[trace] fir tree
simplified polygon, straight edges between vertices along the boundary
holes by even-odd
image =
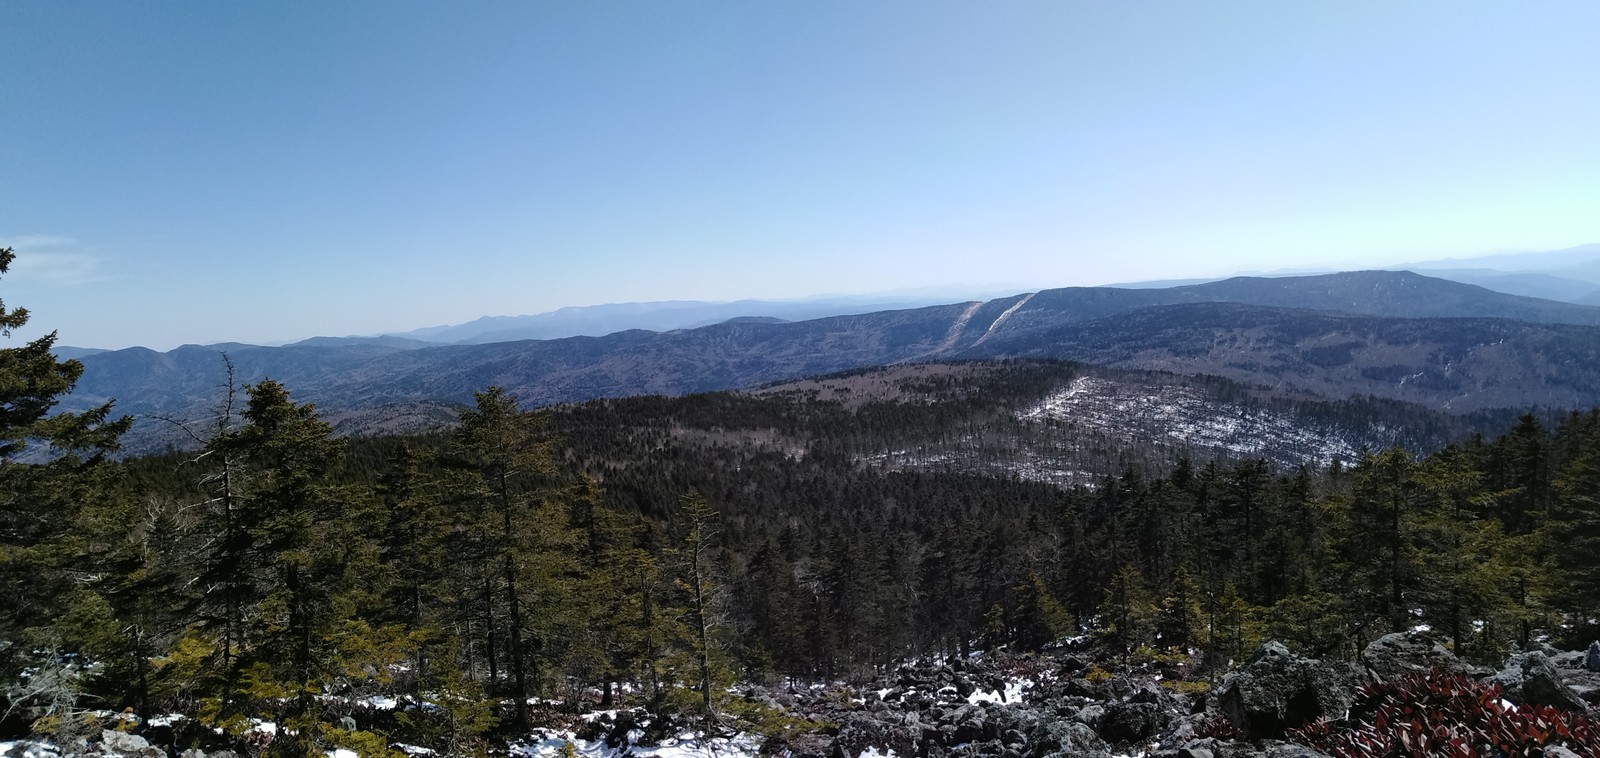
[[[86,545],[77,531],[96,503],[106,499],[105,461],[130,423],[129,419],[112,420],[110,403],[77,413],[51,413],[60,398],[72,390],[84,370],[76,360],[58,361],[52,352],[57,335],[53,332],[19,346],[0,349],[0,718],[24,711],[49,719],[76,708],[80,677],[67,658],[78,644],[55,625],[65,614],[89,612],[102,616],[109,611],[94,590],[80,588],[72,572],[84,568]],[[0,301],[0,337],[7,337],[29,322],[26,308],[9,309]],[[7,273],[16,256],[11,248],[0,248],[0,275]]]
[[[496,637],[503,634],[517,725],[525,730],[529,725],[528,700],[553,652],[545,646],[554,643],[560,621],[558,611],[571,585],[564,580],[572,560],[571,549],[576,537],[567,526],[565,509],[550,497],[556,471],[551,438],[541,415],[517,410],[516,399],[497,386],[476,394],[476,407],[464,412],[445,452],[447,498],[456,506],[468,545],[462,546],[478,566],[477,580],[481,582],[482,618],[491,671],[496,667]]]

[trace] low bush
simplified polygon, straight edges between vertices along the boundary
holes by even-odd
[[[1545,706],[1516,705],[1504,700],[1501,686],[1484,684],[1463,675],[1438,670],[1410,674],[1368,684],[1359,689],[1347,718],[1337,721],[1323,720],[1290,732],[1289,738],[1337,756],[1386,756],[1398,758],[1474,758],[1485,756],[1516,758],[1542,756],[1544,748],[1560,745],[1581,755],[1600,755],[1600,726],[1583,715]]]

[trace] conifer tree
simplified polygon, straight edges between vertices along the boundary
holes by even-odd
[[[62,656],[75,652],[72,644],[51,627],[78,600],[101,602],[74,589],[69,570],[78,562],[85,546],[73,536],[90,506],[104,498],[103,463],[131,422],[127,419],[112,420],[110,403],[77,413],[50,413],[62,396],[70,392],[83,373],[83,365],[76,360],[58,361],[52,352],[57,335],[53,332],[19,346],[0,349],[0,717],[27,709],[37,716],[53,716],[76,707],[78,676]],[[9,337],[29,321],[26,308],[8,309],[0,300],[0,337]],[[9,248],[0,248],[0,276],[8,272],[16,254]],[[49,672],[59,672],[61,686],[48,693],[41,688]]]
[[[1417,478],[1417,464],[1406,451],[1397,448],[1364,457],[1355,470],[1355,483],[1346,510],[1348,519],[1341,541],[1340,551],[1351,581],[1352,609],[1382,621],[1389,630],[1408,628],[1412,620],[1410,604],[1406,600],[1407,590],[1414,586],[1418,566],[1410,528],[1420,510],[1423,493]]]
[[[1556,494],[1548,523],[1544,528],[1544,536],[1554,563],[1558,597],[1562,604],[1571,611],[1578,627],[1574,632],[1578,640],[1595,638],[1597,625],[1593,620],[1600,617],[1600,435],[1590,437],[1588,446],[1565,467],[1555,484]]]
[[[1098,631],[1107,649],[1125,658],[1137,649],[1150,643],[1153,638],[1157,609],[1145,579],[1137,567],[1130,564],[1122,567],[1113,575],[1105,590],[1101,611],[1101,626]]]
[[[518,728],[529,727],[528,699],[541,679],[542,665],[553,651],[545,648],[554,643],[563,594],[572,588],[563,578],[568,572],[575,537],[566,523],[567,512],[551,497],[555,471],[552,441],[541,415],[517,410],[516,399],[497,386],[475,394],[476,406],[464,412],[445,452],[447,497],[458,507],[472,559],[478,564],[486,647],[493,670],[497,633],[503,635]]]
[[[1222,592],[1211,599],[1209,636],[1213,649],[1220,654],[1219,663],[1240,660],[1260,642],[1261,630],[1257,609],[1245,600],[1233,583],[1224,584]]]
[[[1477,651],[1471,632],[1473,621],[1504,619],[1510,602],[1501,581],[1506,568],[1502,561],[1505,540],[1500,522],[1485,516],[1491,505],[1479,475],[1459,448],[1452,447],[1427,458],[1418,468],[1417,478],[1423,493],[1408,536],[1418,557],[1416,604],[1422,608],[1426,621],[1454,641],[1456,654],[1465,657]],[[1493,640],[1482,640],[1496,658],[1500,650]]]
[[[1026,581],[1015,589],[1016,605],[1011,626],[1013,639],[1020,648],[1026,650],[1035,650],[1073,631],[1071,615],[1050,592],[1042,577],[1037,572],[1029,572]]]
[[[256,583],[255,604],[246,610],[249,644],[238,656],[236,704],[275,711],[282,730],[271,748],[276,755],[302,755],[320,749],[333,727],[322,717],[318,697],[351,670],[384,670],[392,661],[393,651],[375,643],[380,634],[355,617],[351,593],[357,589],[365,546],[352,513],[357,494],[330,481],[345,448],[310,405],[293,403],[285,386],[268,379],[247,388],[249,398],[242,415],[244,426],[218,440],[218,449],[231,454],[250,475],[240,515],[250,547],[249,581]],[[236,729],[237,715],[219,710],[212,718]]]
[[[1159,603],[1157,611],[1156,628],[1162,647],[1184,650],[1192,646],[1202,648],[1206,645],[1204,613],[1202,607],[1199,586],[1193,575],[1186,567],[1180,566],[1175,570]]]
[[[756,547],[737,586],[738,603],[749,623],[746,656],[748,666],[760,673],[773,672],[792,676],[806,672],[803,610],[800,587],[795,583],[794,566],[773,539],[767,538]]]
[[[718,515],[701,494],[690,494],[681,498],[677,516],[681,521],[682,537],[679,549],[680,585],[686,597],[684,620],[687,630],[687,642],[693,661],[694,673],[693,688],[698,694],[700,716],[709,723],[718,719],[713,687],[727,674],[722,663],[722,633],[727,620],[726,597],[718,563],[719,533]]]

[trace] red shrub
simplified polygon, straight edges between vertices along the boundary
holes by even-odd
[[[1581,755],[1600,755],[1600,727],[1583,715],[1560,711],[1547,706],[1516,706],[1503,701],[1500,686],[1482,684],[1463,675],[1434,670],[1394,678],[1360,687],[1347,719],[1336,722],[1321,721],[1290,732],[1290,738],[1337,756],[1476,758],[1483,756],[1528,757],[1541,755],[1543,746],[1562,745]]]

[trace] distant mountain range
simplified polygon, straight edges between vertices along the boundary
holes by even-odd
[[[939,305],[957,299],[933,290],[851,296],[825,296],[793,300],[744,300],[729,302],[683,301],[639,302],[563,308],[546,313],[518,316],[488,316],[460,325],[431,327],[387,336],[447,344],[480,344],[530,339],[554,339],[576,336],[600,336],[635,329],[661,332],[709,325],[736,319],[759,319],[792,321]],[[992,297],[1007,293],[991,292],[981,296]],[[963,296],[977,295],[969,290]]]
[[[1515,296],[1407,272],[1367,271],[1303,277],[1235,279],[1167,289],[1065,288],[989,300],[789,322],[748,319],[659,333],[637,329],[601,336],[433,347],[410,339],[316,340],[284,347],[187,346],[163,353],[139,348],[82,355],[86,372],[66,406],[82,407],[115,398],[120,412],[197,419],[214,406],[225,378],[222,353],[229,355],[241,384],[269,376],[286,383],[296,396],[342,418],[349,433],[423,425],[448,419],[449,409],[490,384],[505,386],[529,406],[641,394],[675,394],[735,388],[861,367],[970,358],[1060,358],[1118,367],[1219,375],[1243,382],[1337,398],[1356,394],[1398,399],[1457,412],[1508,406],[1586,407],[1600,404],[1600,308]]]
[[[1600,244],[1591,244],[1555,251],[1491,255],[1477,258],[1432,260],[1386,267],[1384,270],[1419,272],[1432,277],[1479,286],[1502,293],[1581,304],[1600,305]],[[1140,289],[1167,288],[1220,281],[1223,277],[1205,279],[1150,280],[1109,285],[1115,287]],[[1333,273],[1330,269],[1261,274],[1264,276],[1300,276]]]

